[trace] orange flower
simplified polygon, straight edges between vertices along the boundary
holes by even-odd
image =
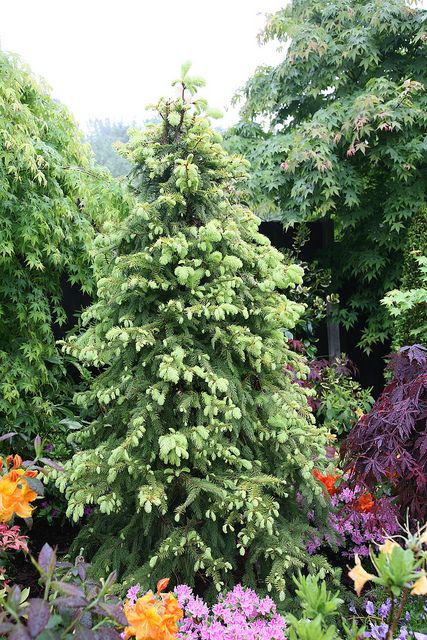
[[[29,503],[37,498],[37,493],[31,489],[25,480],[24,470],[17,470],[13,469],[7,474],[0,478],[0,522],[7,522],[12,518],[14,514],[22,518],[30,518],[33,508]]]
[[[340,477],[339,475],[334,476],[332,475],[322,475],[316,468],[313,472],[313,476],[324,485],[329,495],[335,495],[338,490],[335,486],[335,484]]]
[[[124,635],[125,640],[132,638],[139,640],[174,640],[178,631],[177,621],[183,617],[183,612],[180,608],[176,599],[172,594],[162,594],[157,600],[150,590],[133,605],[128,602],[124,605],[124,610],[129,626],[125,628]],[[159,581],[157,588],[161,590],[167,587],[169,581],[165,579]]]
[[[162,578],[164,579],[160,579],[157,584],[157,593],[158,595],[168,587],[170,580],[169,578]]]
[[[354,508],[358,511],[363,513],[367,513],[371,511],[374,506],[374,501],[373,496],[369,493],[363,493],[356,501],[354,504]]]
[[[168,594],[166,601],[165,599],[164,625],[169,633],[174,637],[178,630],[177,621],[183,617],[183,612],[180,607],[176,599],[172,594]],[[165,636],[166,638],[169,636]]]

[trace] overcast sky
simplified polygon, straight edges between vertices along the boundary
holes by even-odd
[[[67,105],[84,128],[90,118],[109,118],[126,122],[143,120],[146,104],[169,92],[169,82],[177,76],[182,61],[193,61],[193,71],[207,80],[207,86],[203,92],[212,107],[226,110],[234,93],[245,81],[259,64],[273,62],[278,58],[273,47],[259,47],[256,37],[265,22],[264,15],[285,5],[285,0],[146,0],[0,0],[0,40],[2,49],[17,53],[30,65],[34,72],[48,80],[55,96]],[[228,110],[223,125],[231,124],[236,118],[236,110]]]

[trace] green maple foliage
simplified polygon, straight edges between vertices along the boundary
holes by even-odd
[[[284,262],[283,257],[258,230],[259,220],[238,200],[239,186],[247,171],[245,162],[224,152],[220,135],[211,128],[205,101],[194,96],[202,81],[188,76],[188,65],[184,65],[179,85],[181,96],[174,100],[161,99],[156,106],[161,122],[133,132],[124,150],[134,169],[132,183],[140,192],[140,201],[120,226],[99,237],[97,254],[98,300],[82,316],[84,330],[64,343],[65,350],[88,366],[102,370],[88,391],[75,398],[82,408],[96,413],[96,418],[72,437],[79,450],[56,481],[68,498],[68,514],[78,521],[87,505],[97,509],[77,539],[75,548],[84,547],[99,572],[113,566],[128,579],[151,581],[156,577],[173,575],[179,580],[207,579],[218,588],[236,578],[285,591],[285,573],[296,567],[325,565],[325,560],[308,556],[302,540],[308,521],[297,505],[298,490],[312,508],[322,509],[323,496],[311,473],[316,459],[322,464],[326,434],[316,426],[307,404],[306,390],[296,382],[295,375],[306,377],[307,365],[289,348],[285,330],[293,328],[304,306],[288,299],[284,293],[302,282],[302,268]]]
[[[277,41],[285,53],[278,66],[259,68],[243,89],[243,121],[231,132],[229,144],[249,157],[254,167],[250,185],[255,209],[264,215],[280,217],[286,224],[296,224],[326,217],[334,219],[336,242],[329,260],[336,290],[352,291],[348,303],[339,316],[343,324],[350,327],[360,320],[365,324],[360,343],[365,349],[390,337],[394,325],[380,301],[388,290],[396,288],[402,273],[408,226],[426,204],[427,142],[427,46],[426,11],[403,0],[295,0],[270,17],[262,36],[262,41]]]
[[[104,217],[112,214],[121,197],[116,187],[91,169],[91,156],[69,112],[52,98],[47,87],[37,81],[28,68],[12,55],[0,51],[0,198],[1,204],[0,227],[0,433],[15,431],[22,437],[48,434],[64,414],[59,411],[59,405],[72,395],[72,386],[60,351],[55,344],[54,330],[66,322],[63,298],[62,284],[67,281],[83,292],[91,292],[94,284],[91,251],[95,229]]]

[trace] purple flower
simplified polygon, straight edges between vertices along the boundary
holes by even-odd
[[[182,584],[183,585],[178,585],[175,590],[177,595],[178,602],[181,607],[183,607],[186,603],[192,596],[192,590],[188,585]]]
[[[382,623],[380,625],[370,624],[370,631],[365,632],[364,636],[367,638],[371,638],[374,640],[385,640],[389,628],[388,624]]]
[[[184,611],[184,616],[177,635],[177,640],[286,640],[285,634],[286,622],[284,618],[276,613],[276,606],[272,599],[268,597],[260,599],[255,591],[238,585],[231,591],[218,597],[218,601],[211,609],[199,598],[194,597],[190,588],[185,585],[180,585],[176,590],[179,601]]]
[[[391,606],[391,601],[392,600],[388,599],[380,606],[379,610],[379,614],[382,619],[387,618],[390,612]]]
[[[207,617],[209,613],[209,609],[202,599],[196,596],[189,599],[187,604],[187,608],[191,615],[197,618],[203,618]]]
[[[366,613],[370,616],[374,615],[375,611],[375,608],[373,603],[371,602],[373,601],[366,601],[365,604],[365,609]]]
[[[128,591],[126,596],[132,605],[135,604],[136,601],[138,597],[138,595],[141,589],[140,584],[133,585],[135,586],[130,587]]]
[[[398,637],[397,640],[407,640],[408,636],[407,626],[403,626],[401,629]]]

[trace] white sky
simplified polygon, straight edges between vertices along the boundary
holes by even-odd
[[[193,61],[193,72],[206,78],[207,86],[203,91],[211,106],[225,110],[234,94],[259,64],[274,62],[277,58],[274,47],[259,47],[256,37],[265,22],[264,14],[283,7],[287,0],[0,0],[0,40],[2,49],[18,53],[31,67],[36,74],[45,78],[52,88],[54,96],[67,105],[84,129],[89,118],[108,118],[127,122],[144,120],[146,103],[154,102],[159,96],[170,93],[169,82],[178,75],[180,65],[187,60]],[[223,121],[217,123],[227,125],[237,120],[236,109],[227,112]]]

